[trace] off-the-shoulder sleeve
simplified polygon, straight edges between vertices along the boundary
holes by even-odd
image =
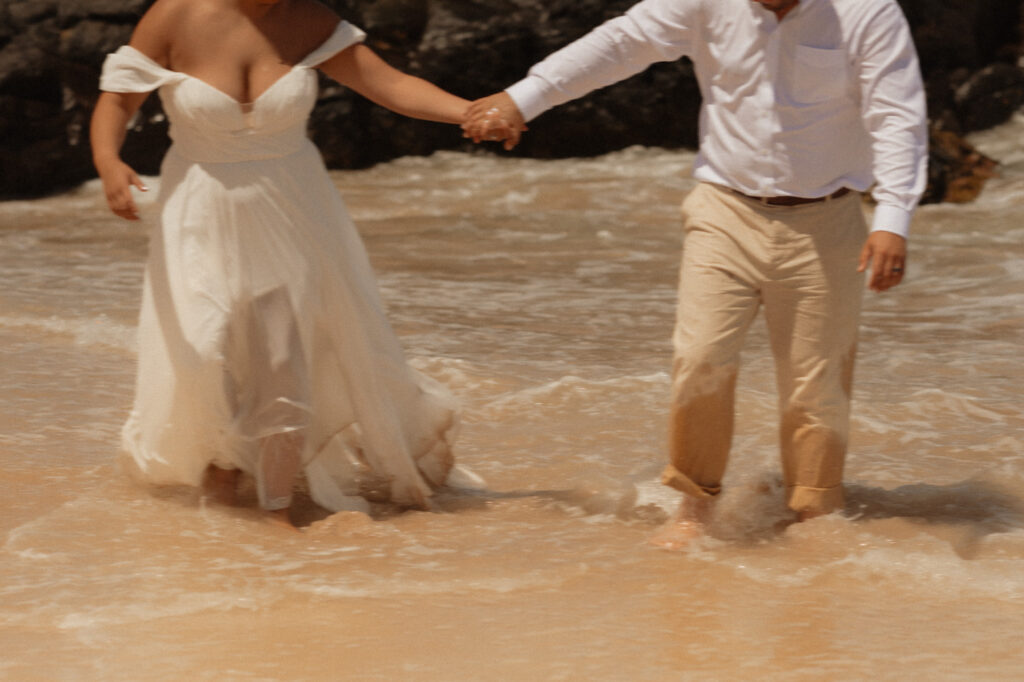
[[[150,92],[165,84],[183,79],[184,75],[165,68],[134,48],[126,45],[121,47],[114,53],[107,55],[103,65],[100,81],[100,89],[107,92],[132,93]]]
[[[319,47],[302,60],[301,65],[311,67],[317,66],[352,45],[364,41],[366,36],[365,32],[343,19],[337,26],[331,36]]]

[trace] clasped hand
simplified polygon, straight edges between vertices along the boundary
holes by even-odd
[[[522,134],[527,128],[522,115],[512,98],[505,91],[474,101],[467,110],[462,125],[464,137],[472,139],[476,143],[483,141],[503,141],[505,150],[511,150],[519,143]]]

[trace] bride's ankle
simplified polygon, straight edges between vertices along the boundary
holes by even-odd
[[[204,472],[203,489],[213,499],[222,504],[233,506],[237,503],[237,486],[240,473],[239,469],[223,469],[211,463]]]
[[[276,526],[280,526],[295,531],[299,530],[292,521],[290,513],[290,508],[283,508],[272,510],[264,510],[266,520],[270,523]]]

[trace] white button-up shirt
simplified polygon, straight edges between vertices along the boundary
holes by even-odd
[[[752,0],[642,0],[624,15],[608,22],[533,67],[526,78],[507,89],[527,121],[552,107],[638,73],[654,62],[691,58],[703,97],[699,125],[699,149],[694,168],[695,178],[757,196],[823,197],[843,187],[865,192],[875,183],[873,195],[877,203],[872,227],[907,236],[911,217],[925,186],[927,171],[927,132],[925,98],[917,58],[907,23],[895,0],[802,0],[781,20]]]

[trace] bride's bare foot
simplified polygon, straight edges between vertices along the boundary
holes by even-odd
[[[694,541],[704,536],[711,518],[714,502],[714,498],[697,498],[686,495],[683,499],[676,517],[667,522],[648,540],[649,544],[663,549],[674,550],[679,550],[684,548]]]
[[[237,486],[240,473],[239,469],[223,469],[212,464],[206,468],[203,484],[204,491],[215,500],[222,504],[233,506],[237,505]]]
[[[283,509],[266,511],[266,520],[273,525],[281,527],[293,531],[298,532],[298,528],[294,524],[291,519],[289,507]]]

